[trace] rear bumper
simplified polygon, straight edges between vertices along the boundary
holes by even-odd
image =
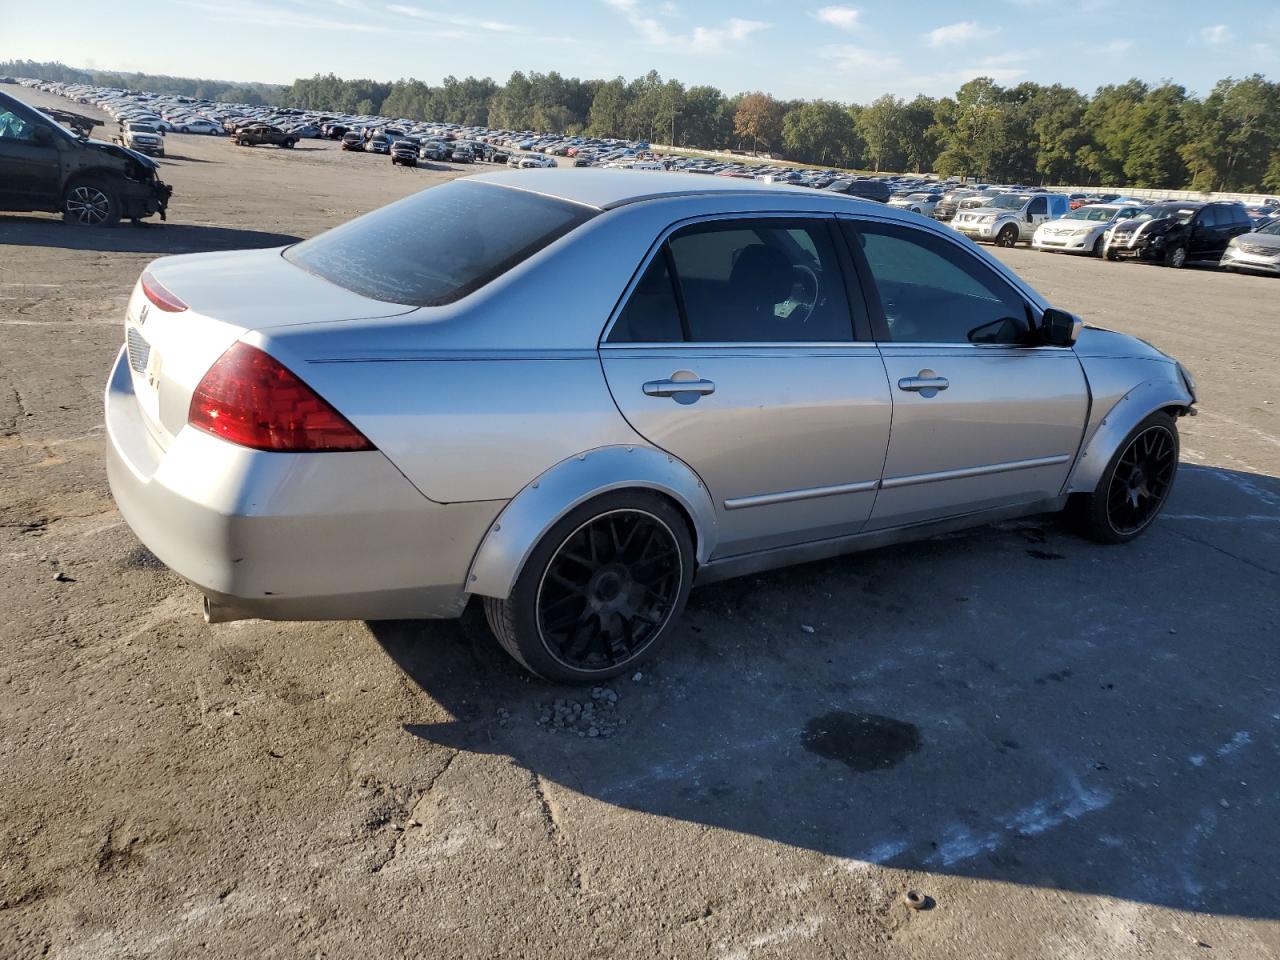
[[[163,451],[153,439],[136,401],[125,353],[120,351],[106,389],[107,469],[111,490],[121,513],[139,538],[163,563],[204,592],[229,619],[252,617],[283,620],[440,618],[458,616],[466,604],[465,578],[476,548],[504,503],[499,501],[445,505],[426,500],[380,452],[317,454],[268,453],[240,447],[186,426]]]

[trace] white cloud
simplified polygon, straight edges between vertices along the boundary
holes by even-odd
[[[202,2],[198,0],[179,0],[180,5],[202,12],[216,21],[272,28],[293,29],[314,29],[370,33],[385,32],[385,28],[367,23],[336,20],[323,16],[316,16],[311,13],[261,5],[253,2],[229,0],[218,2]]]
[[[1115,56],[1119,56],[1128,53],[1133,46],[1132,41],[1119,39],[1109,42],[1101,47],[1101,52],[1108,55]]]
[[[502,33],[520,33],[522,28],[515,25],[498,21],[436,12],[414,7],[393,4],[386,7],[389,12],[400,15],[456,27]]]
[[[929,46],[939,48],[968,42],[992,36],[999,32],[999,28],[985,28],[975,21],[964,21],[936,28],[924,35]]]
[[[734,17],[715,27],[697,26],[688,34],[672,33],[655,18],[647,15],[642,11],[639,0],[603,0],[606,4],[622,15],[649,45],[692,52],[719,52],[731,44],[742,42],[753,34],[770,26],[765,22]]]
[[[1201,29],[1200,34],[1202,40],[1209,45],[1218,46],[1225,44],[1231,41],[1234,36],[1229,27],[1223,24],[1206,27]]]
[[[834,61],[838,69],[845,70],[865,69],[888,70],[897,69],[901,64],[899,57],[853,45],[841,44],[824,47],[819,53],[823,58]]]
[[[858,9],[848,6],[831,5],[821,8],[813,14],[819,21],[843,30],[852,31],[859,26],[860,13]]]

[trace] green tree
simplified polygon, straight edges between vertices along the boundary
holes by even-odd
[[[903,156],[901,147],[904,127],[905,108],[902,99],[886,93],[864,108],[859,119],[860,132],[866,144],[867,157],[876,172],[901,167]]]
[[[1205,190],[1256,190],[1266,179],[1274,152],[1280,141],[1280,83],[1270,83],[1262,75],[1256,74],[1239,81],[1228,78],[1220,81],[1204,101],[1188,101],[1185,112],[1187,133],[1179,154],[1191,169],[1193,187]]]
[[[694,86],[685,91],[680,118],[680,144],[706,148],[722,148],[728,143],[733,132],[732,124],[724,111],[725,97],[717,88],[710,86]]]
[[[1035,102],[1033,129],[1035,136],[1035,168],[1044,183],[1071,183],[1080,180],[1078,153],[1089,141],[1084,125],[1084,114],[1088,104],[1087,99],[1076,90],[1057,84],[1041,88]]]
[[[849,165],[859,163],[865,146],[859,136],[852,117],[842,105],[828,101],[819,100],[804,103],[786,113],[783,124],[782,142],[788,158],[823,165]]]
[[[937,100],[923,95],[919,95],[902,108],[899,143],[906,165],[917,173],[933,170],[940,149],[936,120]]]
[[[593,136],[612,138],[622,137],[625,132],[630,103],[630,97],[626,82],[619,76],[600,85],[596,90],[590,106],[588,129]]]

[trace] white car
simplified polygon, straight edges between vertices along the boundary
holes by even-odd
[[[1031,247],[1036,250],[1081,253],[1102,257],[1106,242],[1105,235],[1112,226],[1119,222],[1133,217],[1145,207],[1144,203],[1124,204],[1109,203],[1080,206],[1059,219],[1043,223],[1036,230],[1032,238]]]
[[[889,201],[889,205],[903,209],[925,216],[932,216],[934,210],[941,198],[940,195],[930,193],[916,192],[905,196],[895,197]]]
[[[558,166],[555,158],[544,154],[533,154],[519,158],[519,167],[523,169],[536,168],[552,168]]]

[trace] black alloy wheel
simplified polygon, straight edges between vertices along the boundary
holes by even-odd
[[[596,516],[573,531],[559,546],[545,569],[537,594],[537,627],[544,646],[553,658],[573,671],[610,671],[637,659],[659,634],[677,608],[684,584],[684,560],[679,541],[667,523],[653,514],[639,509],[620,509]]]
[[[996,240],[996,245],[1002,247],[1011,248],[1016,245],[1018,233],[1018,227],[1011,225],[1007,225],[998,232]]]
[[[95,182],[84,181],[73,184],[68,190],[64,200],[64,217],[69,222],[85,226],[113,226],[120,218],[120,212],[112,193],[105,187]]]
[[[1148,427],[1130,440],[1114,466],[1107,494],[1107,515],[1110,526],[1119,536],[1129,537],[1143,530],[1158,514],[1171,489],[1178,459],[1178,444],[1171,431],[1161,423]]]

